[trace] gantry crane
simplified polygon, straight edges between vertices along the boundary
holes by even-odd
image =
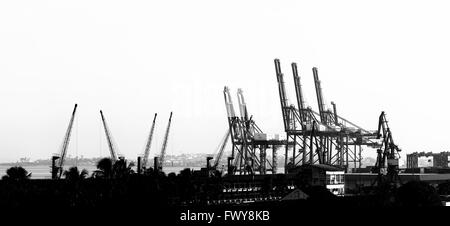
[[[64,163],[69,143],[72,129],[77,107],[77,104],[75,104],[69,124],[65,134],[63,142],[60,149],[60,153],[59,156],[53,156],[52,161],[52,179],[57,179],[61,178],[63,170]],[[56,160],[58,160],[58,163],[55,163]]]
[[[166,150],[167,146],[170,129],[172,116],[172,112],[171,111],[165,135],[163,142],[160,155],[158,160],[158,157],[154,157],[156,158],[154,162],[155,162],[156,165],[154,167],[156,170],[161,171],[162,171],[163,167]]]
[[[353,163],[353,168],[361,167],[361,159],[362,144],[370,147],[377,146],[376,139],[376,132],[370,132],[339,116],[336,111],[336,104],[332,101],[333,110],[326,108],[321,85],[316,66],[312,69],[319,112],[316,112],[304,103],[297,66],[295,63],[291,63],[294,80],[298,108],[289,103],[286,91],[283,72],[282,74],[279,58],[274,60],[283,121],[287,139],[285,153],[285,173],[294,167],[306,164],[326,164],[340,167],[348,170],[352,161]],[[293,145],[288,145],[292,141]]]
[[[105,133],[107,140],[110,152],[111,160],[114,162],[118,160],[117,153],[116,154],[117,150],[115,144],[115,143],[113,140],[112,136],[106,123],[105,117],[104,116],[102,110],[100,110],[101,117],[104,128]]]
[[[274,139],[268,141],[265,135],[252,118],[252,116],[249,116],[242,89],[238,89],[237,95],[241,117],[236,116],[229,89],[226,85],[223,90],[229,126],[230,135],[232,143],[232,151],[231,155],[228,159],[228,174],[253,174],[257,172],[264,174],[268,171],[272,171],[272,173],[276,173],[276,154],[278,146],[285,143]],[[266,151],[268,148],[272,149],[272,161],[268,161],[266,157]]]
[[[143,157],[142,165],[141,167],[145,169],[147,166],[148,158],[150,150],[152,140],[155,127],[155,122],[157,115],[157,113],[155,113],[153,121],[151,128],[146,144]]]

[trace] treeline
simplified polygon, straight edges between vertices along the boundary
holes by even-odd
[[[139,175],[132,169],[133,165],[121,160],[114,162],[107,158],[103,158],[97,164],[97,169],[90,176],[86,170],[80,170],[75,166],[63,172],[63,179],[55,180],[30,180],[30,175],[24,168],[17,166],[9,168],[0,182],[0,207],[25,207],[29,208],[50,207],[103,207],[108,208],[147,204],[156,205],[163,207],[192,200],[202,198],[206,203],[206,199],[215,198],[211,196],[221,192],[220,182],[221,178],[219,174],[207,178],[201,183],[196,183],[192,172],[189,168],[182,170],[179,174],[171,173],[167,175],[163,172],[150,168],[145,170]]]
[[[30,174],[22,167],[10,167],[0,182],[0,207],[26,208],[61,207],[92,208],[120,208],[143,205],[157,206],[159,208],[165,208],[186,203],[194,203],[199,206],[205,206],[208,200],[215,200],[223,198],[224,180],[220,173],[208,175],[196,174],[191,169],[184,169],[179,174],[171,173],[167,175],[163,172],[149,168],[138,174],[132,170],[133,165],[123,160],[113,162],[107,158],[103,158],[97,164],[97,169],[89,175],[86,170],[80,170],[74,166],[63,173],[63,179],[51,180],[30,180]],[[443,183],[436,188],[424,182],[411,181],[401,186],[393,192],[383,194],[383,189],[379,189],[378,193],[365,196],[358,196],[339,198],[332,195],[324,187],[310,187],[300,184],[299,180],[297,186],[310,196],[306,202],[299,201],[297,205],[328,205],[332,204],[348,206],[437,206],[442,205],[442,197],[450,194],[450,182]],[[268,180],[262,187],[269,193],[276,187],[280,189],[285,184],[281,183],[273,184]]]

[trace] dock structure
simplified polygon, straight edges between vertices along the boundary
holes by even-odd
[[[325,164],[342,167],[347,170],[350,168],[361,168],[363,146],[378,148],[380,147],[378,132],[374,131],[369,131],[345,119],[337,114],[336,104],[331,101],[332,109],[328,108],[324,100],[322,87],[318,75],[318,69],[315,67],[312,69],[314,80],[318,106],[318,112],[314,111],[310,106],[306,106],[302,91],[302,87],[296,62],[291,64],[295,88],[296,98],[295,104],[289,103],[284,79],[284,75],[281,70],[280,59],[274,59],[275,69],[278,85],[282,115],[285,130],[288,144],[291,140],[294,145],[285,145],[285,163],[286,167],[284,172],[288,173],[290,169],[300,165],[309,164]]]
[[[266,135],[249,114],[247,108],[242,89],[238,89],[237,95],[239,104],[240,118],[235,112],[229,88],[225,86],[223,91],[231,140],[232,146],[231,154],[228,158],[228,174],[237,174],[241,175],[254,174],[265,174],[269,172],[273,174],[277,174],[277,156],[278,149],[285,145],[285,141],[280,140],[278,136],[275,136],[271,138]]]
[[[332,108],[328,108],[323,95],[323,91],[317,68],[312,68],[318,107],[318,112],[314,111],[311,106],[307,106],[304,97],[298,68],[296,63],[291,63],[295,92],[294,103],[290,103],[279,58],[274,60],[283,123],[284,125],[285,138],[279,140],[279,136],[269,137],[259,126],[248,112],[242,89],[238,89],[237,95],[240,117],[236,114],[229,89],[226,85],[223,91],[232,146],[231,154],[228,158],[228,175],[239,175],[274,174],[279,173],[277,169],[277,156],[283,153],[279,151],[284,150],[284,173],[288,174],[296,171],[298,167],[309,165],[326,165],[336,167],[346,172],[352,172],[361,167],[363,148],[373,149],[373,153],[377,153],[377,161],[372,173],[378,174],[378,183],[382,183],[382,178],[386,176],[388,181],[396,183],[398,171],[398,163],[400,148],[395,144],[384,111],[379,117],[378,129],[369,131],[342,117],[338,114],[335,102],[331,102]]]

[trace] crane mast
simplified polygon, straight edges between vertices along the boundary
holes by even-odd
[[[101,117],[104,128],[105,133],[107,140],[109,148],[112,161],[114,162],[117,160],[118,160],[114,143],[112,139],[112,137],[103,114],[102,110],[100,110]]]
[[[159,162],[159,166],[158,166],[161,171],[163,166],[164,160],[164,159],[166,151],[168,139],[170,128],[172,116],[172,112],[171,111],[170,115],[166,131],[162,147]]]
[[[72,129],[77,107],[77,104],[75,104],[70,121],[67,129],[65,135],[62,146],[60,152],[58,167],[58,178],[60,178],[62,174],[64,162],[67,151],[67,150],[69,143]]]
[[[155,122],[157,115],[157,113],[155,113],[152,125],[145,148],[144,152],[144,156],[142,166],[142,168],[146,168],[146,167],[148,160],[149,153],[153,136],[155,126]]]

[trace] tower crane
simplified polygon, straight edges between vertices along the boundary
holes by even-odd
[[[142,164],[142,168],[146,168],[148,160],[148,158],[150,150],[152,140],[155,126],[155,122],[157,115],[157,113],[155,113],[153,121],[148,139],[145,147],[143,160]]]
[[[168,140],[171,123],[172,116],[172,112],[171,111],[168,123],[166,130],[165,136],[163,142],[162,149],[161,147],[161,152],[159,157],[159,161],[155,161],[158,165],[153,166],[156,167],[154,168],[161,171],[163,166],[165,156]]]
[[[53,156],[52,161],[52,179],[61,178],[63,170],[64,162],[67,151],[67,150],[69,143],[72,129],[77,107],[77,104],[75,104],[69,124],[65,134],[65,136],[61,147],[59,156]],[[57,164],[57,168],[55,165],[55,162],[58,158],[59,160]]]
[[[105,118],[103,114],[102,110],[100,110],[101,117],[104,128],[105,133],[107,140],[110,152],[111,158],[113,162],[117,161],[118,159],[116,151],[115,143],[113,141],[111,134],[107,125],[106,122]]]

